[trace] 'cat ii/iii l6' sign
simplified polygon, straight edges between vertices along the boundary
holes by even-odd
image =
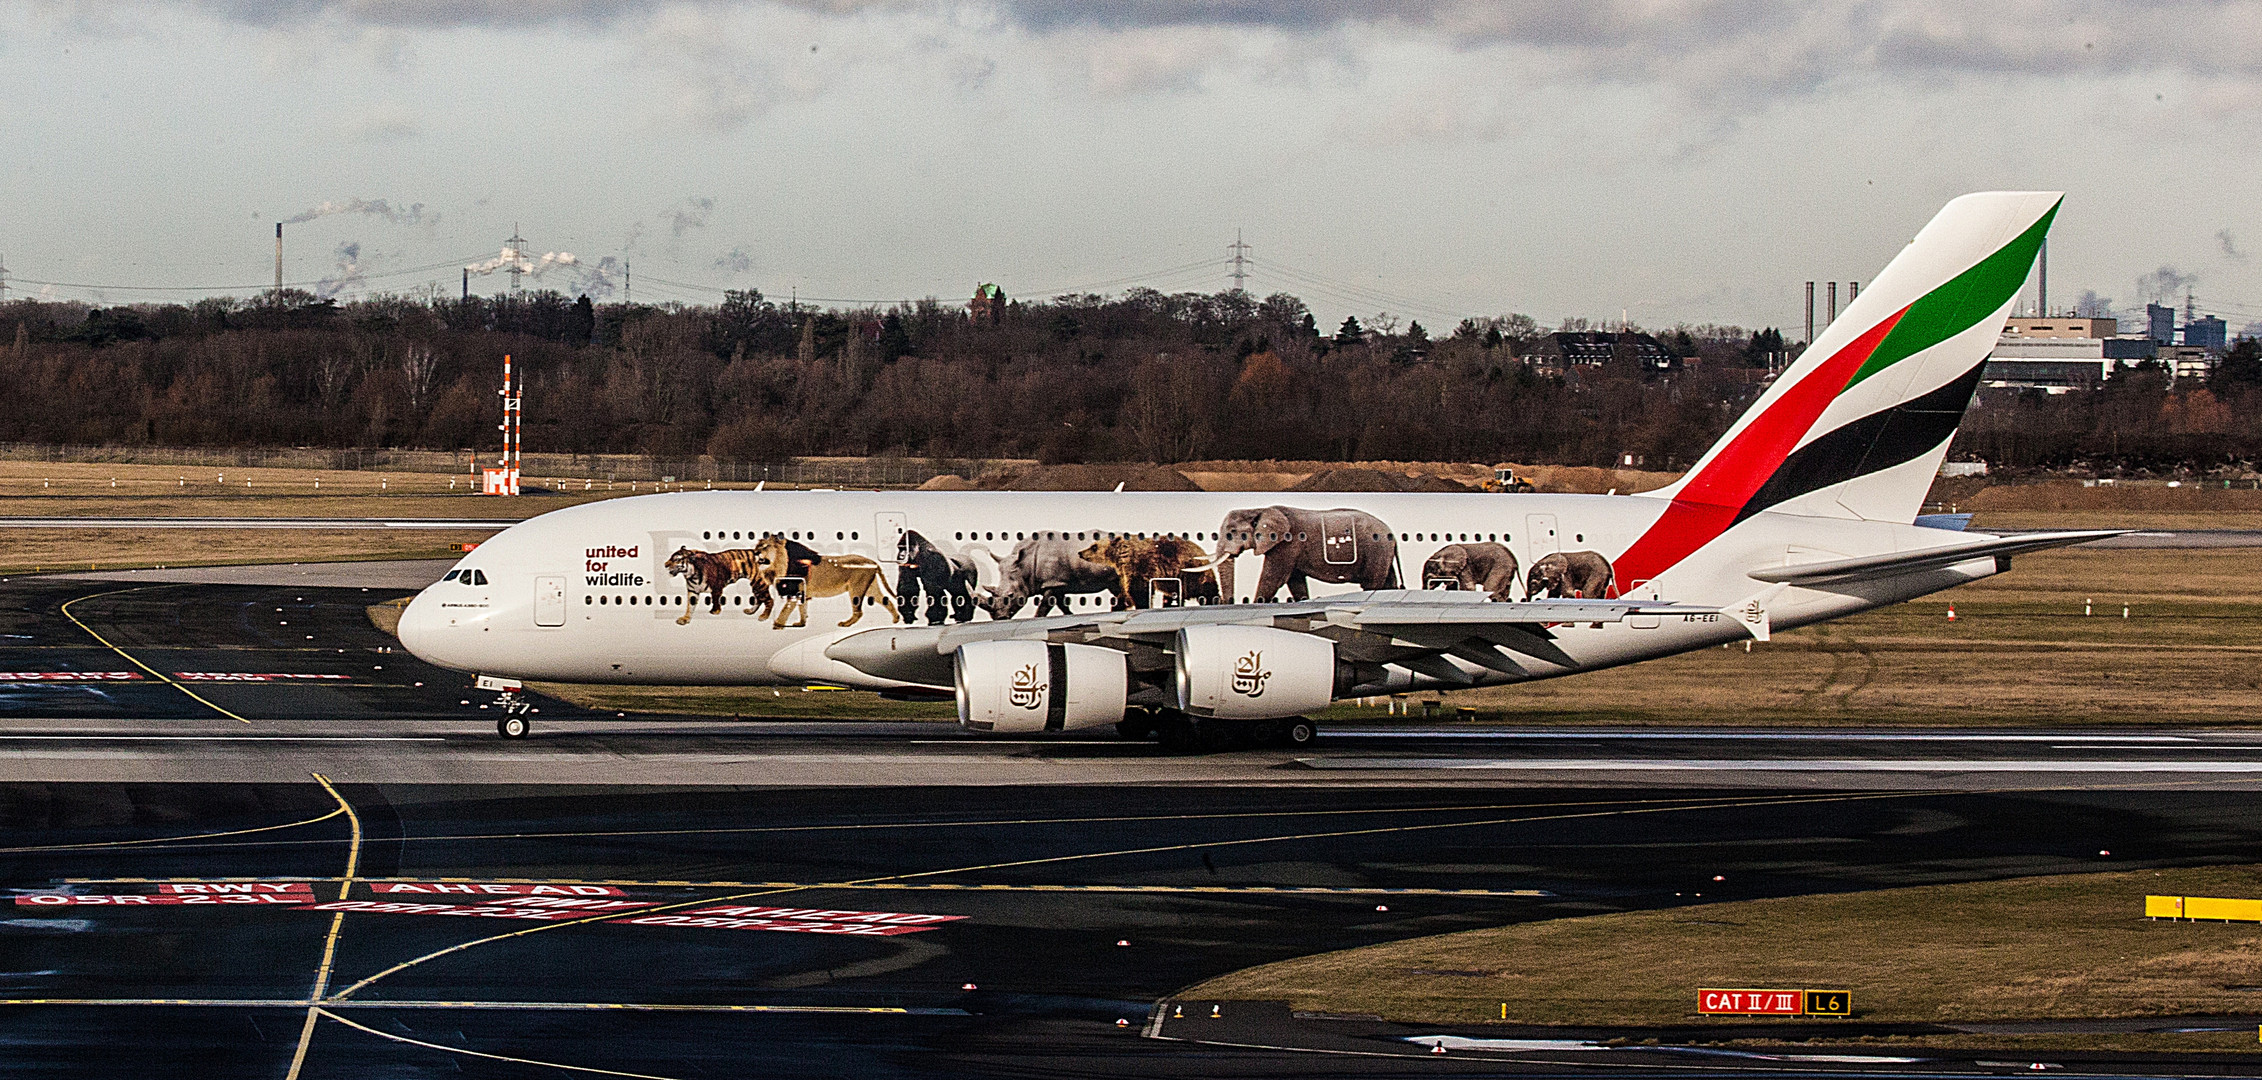
[[[1699,994],[1699,1013],[1710,1015],[1851,1016],[1851,993],[1845,990],[1723,989],[1700,989]]]

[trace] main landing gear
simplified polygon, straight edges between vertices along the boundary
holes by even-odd
[[[523,685],[517,680],[481,675],[476,682],[477,689],[499,691],[498,696],[493,704],[503,711],[497,722],[497,731],[502,738],[515,740],[527,737],[531,729],[529,714],[533,711],[531,702],[522,697]]]
[[[1247,720],[1196,717],[1171,709],[1133,709],[1116,727],[1118,734],[1127,739],[1154,739],[1166,750],[1176,753],[1203,753],[1266,747],[1294,749],[1310,745],[1319,734],[1315,723],[1302,717]]]

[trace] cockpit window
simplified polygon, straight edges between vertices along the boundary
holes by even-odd
[[[444,582],[457,580],[458,576],[463,571],[455,569],[452,569],[445,574],[442,580]]]
[[[478,585],[487,585],[488,581],[483,571],[475,569],[471,573],[473,577],[473,584]]]
[[[463,569],[463,570],[451,573],[448,577],[455,578],[465,585],[469,586],[486,585],[488,581],[482,570],[474,569]]]

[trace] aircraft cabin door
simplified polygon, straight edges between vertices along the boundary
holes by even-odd
[[[1622,593],[1620,597],[1645,601],[1656,601],[1660,599],[1659,591],[1649,581],[1645,580],[1634,583],[1633,587]],[[1625,621],[1631,629],[1654,629],[1660,626],[1660,615],[1628,615]]]
[[[1545,556],[1557,553],[1560,549],[1556,516],[1551,514],[1527,516],[1527,565]]]
[[[901,559],[901,542],[908,531],[907,514],[900,512],[882,512],[875,515],[875,559],[885,567],[887,575],[887,587],[892,588]]]
[[[566,575],[542,575],[535,578],[534,616],[536,625],[540,627],[562,627],[566,620]]]

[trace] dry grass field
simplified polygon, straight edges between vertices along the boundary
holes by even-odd
[[[2009,573],[1918,601],[1775,636],[1771,643],[1712,649],[1618,669],[1529,684],[1437,695],[1444,712],[1470,707],[1484,721],[1516,724],[1961,725],[2127,724],[2150,725],[2252,724],[2262,692],[2262,548],[2066,550],[2021,556]],[[1381,706],[1340,705],[1328,714],[1340,718],[1384,716]]]
[[[1375,1014],[1394,1020],[1449,1023],[1499,1022],[1503,1002],[1514,1024],[1670,1026],[1694,1020],[1698,988],[1850,988],[1857,1020],[1931,1022],[2246,1014],[2255,1010],[2262,925],[2155,921],[2142,918],[2145,894],[2262,897],[2262,867],[2236,866],[2045,877],[1726,903],[1561,919],[1435,936],[1306,957],[1244,970],[1182,991],[1183,1000],[1284,1000],[1301,1010]],[[2255,1034],[2247,1028],[2228,1040],[2175,1036],[2168,1045],[2189,1050],[2210,1043],[2252,1048]]]

